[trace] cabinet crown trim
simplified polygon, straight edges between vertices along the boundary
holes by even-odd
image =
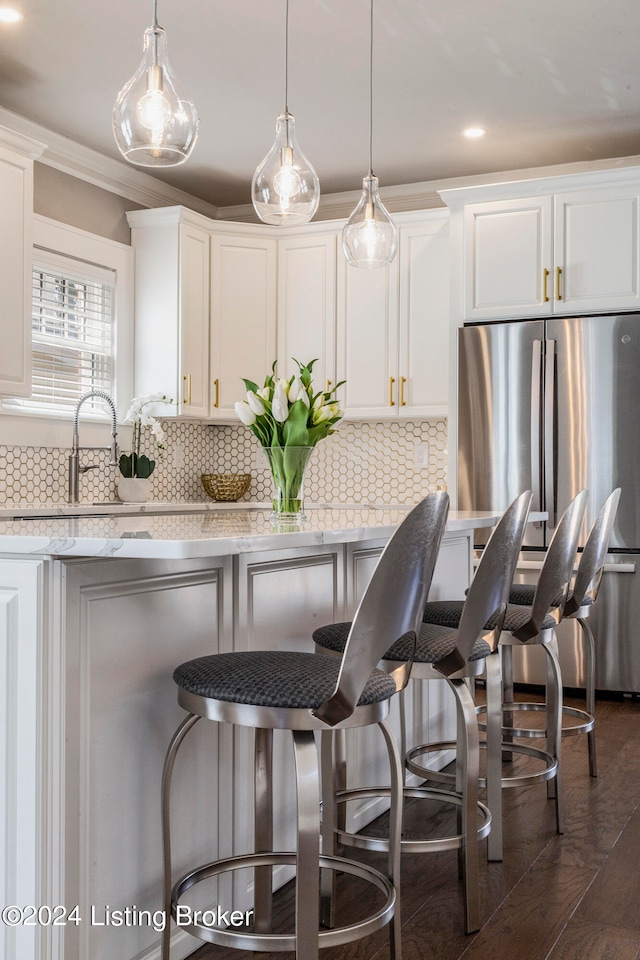
[[[440,191],[440,196],[450,209],[460,209],[469,203],[540,196],[584,190],[592,187],[613,186],[636,182],[640,183],[640,166],[635,165],[626,167],[610,168],[597,171],[567,174],[559,176],[511,181],[499,184],[485,184]]]

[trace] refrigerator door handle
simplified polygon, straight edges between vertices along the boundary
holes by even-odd
[[[545,502],[544,509],[548,512],[547,528],[552,529],[556,526],[555,477],[555,366],[556,357],[555,353],[556,341],[550,339],[546,340],[544,393],[544,452]]]
[[[531,509],[535,511],[542,511],[541,482],[541,458],[540,454],[541,432],[541,381],[542,359],[542,340],[532,340],[531,390],[531,419],[530,442],[531,472],[531,487],[533,494]],[[542,527],[542,521],[536,521],[533,526]]]

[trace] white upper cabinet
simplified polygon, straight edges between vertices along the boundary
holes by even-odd
[[[236,418],[234,407],[236,401],[245,399],[246,393],[242,378],[253,380],[261,386],[276,357],[276,240],[270,237],[224,235],[211,237],[211,349],[210,362],[211,376],[210,419],[225,421]]]
[[[174,413],[188,418],[209,419],[209,328],[210,234],[198,225],[196,216],[178,206],[128,213],[135,256],[135,391],[139,395],[163,392],[175,401]]]
[[[464,301],[463,314],[465,321],[640,309],[639,216],[640,182],[600,185],[574,189],[570,177],[562,180],[565,189],[544,195],[489,200],[463,204]],[[521,185],[523,191],[533,185],[529,182]],[[546,182],[537,180],[539,189]],[[518,185],[510,184],[504,187],[512,189]],[[475,197],[481,191],[474,188]]]
[[[11,397],[31,396],[32,323],[31,318],[32,276],[33,161],[43,153],[45,145],[0,127],[0,205],[3,226],[0,244],[0,288],[2,292],[0,303],[0,394]]]
[[[399,248],[395,260],[385,268],[372,270],[353,268],[342,258],[338,273],[338,379],[347,381],[342,394],[346,417],[363,419],[416,418],[445,415],[447,408],[449,350],[448,212],[439,210],[395,217],[399,230]]]
[[[297,370],[292,357],[304,364],[316,359],[312,372],[315,390],[327,389],[335,385],[335,319],[337,230],[318,232],[312,226],[303,234],[278,240],[278,253],[277,370],[280,376],[289,377]]]

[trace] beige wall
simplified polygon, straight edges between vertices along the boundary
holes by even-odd
[[[118,242],[131,244],[131,233],[125,215],[128,210],[142,209],[141,205],[132,202],[109,191],[73,177],[45,164],[36,162],[34,166],[34,212],[38,214]]]

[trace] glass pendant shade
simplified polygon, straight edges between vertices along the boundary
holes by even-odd
[[[359,202],[343,228],[342,239],[343,250],[349,263],[355,267],[368,268],[380,267],[392,261],[397,248],[397,230],[381,200],[378,191],[378,179],[372,173],[363,179],[363,191]]]
[[[312,218],[318,207],[320,196],[320,184],[316,171],[297,145],[294,117],[286,111],[278,116],[276,123],[276,139],[271,149],[255,171],[252,183],[252,202],[258,216],[265,223],[277,225],[291,225],[304,224]]]
[[[140,166],[157,167],[175,166],[187,160],[196,141],[198,129],[198,120],[195,106],[179,89],[167,58],[165,30],[155,24],[144,33],[144,56],[138,70],[119,93],[114,106],[112,120],[114,136],[119,150],[127,161]]]

